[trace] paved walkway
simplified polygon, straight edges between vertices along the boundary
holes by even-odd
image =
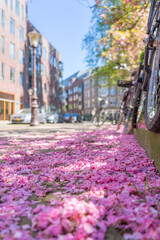
[[[39,126],[33,127],[28,126],[30,125],[24,124],[11,124],[8,122],[7,121],[3,122],[1,120],[0,125],[0,136],[11,136],[19,134],[41,135],[55,134],[60,133],[65,133],[65,134],[69,133],[73,133],[83,131],[90,131],[98,129],[96,126],[95,126],[90,122],[76,123],[72,124],[68,123],[50,124],[40,124]],[[100,128],[104,128],[109,125],[110,125],[110,123],[106,123]]]

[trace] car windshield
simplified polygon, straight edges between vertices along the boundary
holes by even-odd
[[[31,113],[31,109],[22,109],[17,112],[19,113]]]
[[[70,116],[70,113],[64,113],[66,114],[63,116],[68,117]]]
[[[77,118],[78,114],[77,113],[73,113],[72,116],[76,116]]]

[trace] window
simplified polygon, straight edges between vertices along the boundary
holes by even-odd
[[[1,11],[1,24],[4,28],[5,24],[5,13],[3,9]]]
[[[10,82],[13,83],[15,82],[15,69],[11,67],[10,70]]]
[[[37,53],[37,57],[36,55],[37,59],[39,57],[41,57],[42,53],[42,47],[40,41],[39,43],[36,51]]]
[[[19,7],[19,2],[20,1],[16,0],[15,8],[15,12],[18,16],[20,14]]]
[[[123,91],[124,92],[122,88],[118,88],[118,93],[119,95],[123,95]]]
[[[42,88],[41,87],[41,83],[42,82],[38,81],[37,88],[37,92],[38,94],[41,93]]]
[[[36,76],[38,80],[40,78],[41,70],[41,63],[38,61],[36,64],[36,74],[38,76]]]
[[[13,60],[15,57],[15,45],[12,43],[10,43],[10,56]]]
[[[23,72],[21,72],[20,71],[19,76],[20,85],[23,86]]]
[[[46,95],[47,91],[47,86],[45,82],[44,87],[44,92]]]
[[[53,65],[53,57],[51,53],[50,56],[50,65]]]
[[[22,42],[24,41],[24,31],[22,27],[20,25],[19,32],[19,37]]]
[[[21,64],[24,64],[24,51],[20,49],[19,52],[19,60]]]
[[[15,33],[15,22],[13,18],[10,18],[10,33],[14,35]]]
[[[1,80],[4,80],[4,63],[1,63]]]
[[[88,100],[88,108],[90,108],[90,100]]]
[[[10,8],[13,9],[13,0],[10,0]]]
[[[90,86],[90,80],[86,80],[85,83],[85,88],[89,88]]]
[[[41,75],[44,75],[44,66],[45,65],[41,64]]]
[[[115,95],[116,94],[115,87],[111,87],[110,91],[110,95]]]
[[[54,57],[53,61],[53,65],[56,69],[57,65],[57,61],[55,57]]]
[[[116,104],[116,99],[112,98],[110,100],[110,106],[115,106]]]
[[[70,89],[69,88],[68,94],[72,94],[72,90]]]
[[[8,0],[5,0],[5,3],[8,4]]]
[[[4,53],[5,53],[5,39],[2,35],[1,37],[1,52]]]
[[[50,91],[50,96],[53,96],[53,92],[51,88]]]
[[[96,85],[95,84],[95,79],[92,79],[91,82],[92,82],[92,86]]]
[[[109,88],[107,86],[106,91],[106,95],[110,94],[109,93]]]
[[[95,94],[95,90],[96,89],[92,88],[92,98]]]
[[[24,5],[21,5],[21,17],[23,21],[24,19]]]
[[[44,48],[44,59],[46,60],[47,59],[47,55],[46,48]]]
[[[98,89],[98,96],[103,97],[107,96],[106,95],[106,88],[104,87],[102,87]]]
[[[92,108],[96,107],[95,106],[95,101],[96,100],[92,99]]]

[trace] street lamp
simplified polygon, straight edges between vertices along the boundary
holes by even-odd
[[[38,114],[38,102],[37,91],[36,74],[36,49],[38,45],[41,35],[34,30],[33,31],[28,33],[28,35],[31,47],[33,48],[33,75],[32,86],[32,90],[31,107],[31,119],[30,126],[35,126],[39,125]]]

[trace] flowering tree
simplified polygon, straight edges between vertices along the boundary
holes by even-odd
[[[89,41],[89,47],[88,50],[90,51],[91,47],[96,49],[96,53],[92,59],[89,53],[87,59],[89,64],[93,64],[93,59],[96,59],[96,64],[100,58],[104,64],[103,68],[100,68],[96,74],[100,75],[113,73],[114,77],[111,77],[112,80],[119,76],[123,77],[129,75],[132,71],[137,69],[140,54],[144,47],[143,39],[146,37],[146,30],[148,14],[148,7],[150,1],[146,0],[139,1],[137,0],[114,0],[106,1],[108,0],[99,1],[101,0],[96,0],[96,3],[93,9],[94,16],[92,20],[94,24],[94,30],[92,33],[92,37],[95,34],[94,42]],[[84,43],[86,48],[88,47],[88,43],[87,41],[91,32],[91,29],[84,39]],[[98,29],[98,35],[96,32]]]

